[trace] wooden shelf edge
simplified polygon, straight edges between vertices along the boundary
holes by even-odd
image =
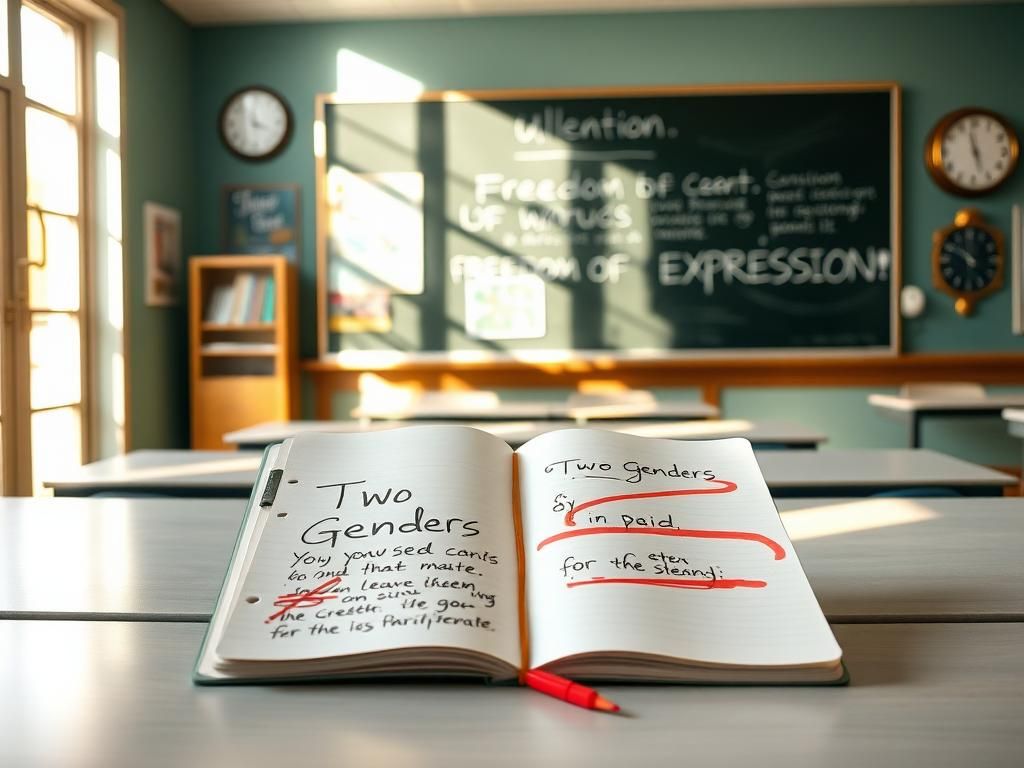
[[[226,324],[203,322],[199,328],[203,331],[275,331],[277,326],[273,323]]]
[[[199,354],[203,357],[274,357],[278,355],[278,350],[237,350],[233,349],[215,350],[206,350],[201,348]]]
[[[307,359],[302,362],[302,370],[317,379],[328,379],[343,387],[353,386],[360,374],[374,374],[383,379],[397,381],[421,381],[430,386],[447,381],[449,387],[461,384],[477,387],[486,386],[566,386],[583,379],[614,379],[633,387],[654,386],[683,387],[738,387],[893,386],[916,381],[974,381],[984,384],[1024,384],[1024,353],[991,352],[987,353],[930,353],[893,356],[813,357],[702,358],[646,361],[571,360],[554,363],[527,363],[518,361],[460,362],[409,360],[390,366],[345,366],[332,359]]]

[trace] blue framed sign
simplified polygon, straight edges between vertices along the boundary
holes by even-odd
[[[222,191],[222,230],[224,251],[228,253],[277,253],[285,255],[291,262],[297,263],[299,254],[300,212],[299,185],[226,185]]]

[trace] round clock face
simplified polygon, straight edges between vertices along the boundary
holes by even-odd
[[[942,243],[939,259],[940,274],[945,283],[956,291],[962,293],[971,293],[981,291],[991,284],[997,275],[1001,255],[996,241],[987,230],[972,225],[952,230]]]
[[[231,151],[246,159],[263,159],[276,154],[286,144],[291,128],[291,118],[289,109],[281,96],[265,88],[251,87],[242,90],[231,96],[225,104],[220,114],[220,130],[223,141]]]
[[[968,196],[976,196],[993,190],[1009,177],[1015,169],[1019,152],[1018,140],[1012,128],[998,114],[978,109],[966,109],[951,113],[943,118],[935,127],[929,140],[926,155],[926,164],[935,181],[948,191]]]

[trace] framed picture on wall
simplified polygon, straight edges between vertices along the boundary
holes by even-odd
[[[291,262],[297,263],[300,246],[299,240],[300,224],[300,202],[298,185],[225,185],[222,189],[222,245],[225,253],[255,254],[260,253],[277,253],[285,255]]]
[[[146,304],[150,306],[174,306],[180,302],[182,260],[181,231],[181,214],[175,209],[147,201],[143,207],[146,263]]]

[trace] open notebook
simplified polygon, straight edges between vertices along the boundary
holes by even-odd
[[[421,426],[367,434],[306,434],[268,448],[219,600],[196,665],[194,679],[200,683],[428,675],[514,680],[525,666],[582,678],[630,681],[809,683],[840,682],[844,677],[840,651],[788,539],[748,442],[742,439],[681,442],[582,429],[550,431],[513,452],[500,438],[460,426]]]

